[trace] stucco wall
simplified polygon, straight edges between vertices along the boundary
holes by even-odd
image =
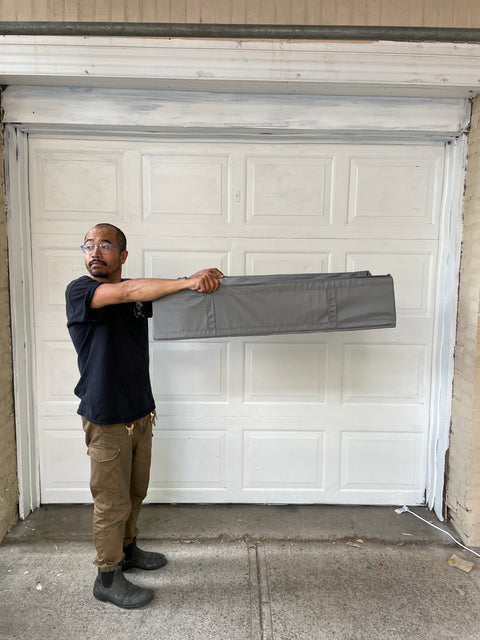
[[[15,428],[13,410],[13,395],[9,303],[6,219],[4,195],[4,182],[3,169],[0,173],[0,361],[2,365],[0,369],[0,440],[1,444],[0,449],[0,542],[17,518],[17,474],[15,438]],[[3,141],[0,130],[0,149],[3,148]]]
[[[93,21],[207,23],[360,25],[451,27],[480,27],[480,3],[473,0],[345,0],[145,0],[23,0],[3,0],[0,4],[0,20],[37,21]]]
[[[474,546],[480,546],[480,102],[478,96],[474,101],[471,128],[469,140],[465,197],[463,241],[460,280],[457,338],[455,357],[454,388],[451,435],[448,464],[447,505],[452,522],[465,541]]]

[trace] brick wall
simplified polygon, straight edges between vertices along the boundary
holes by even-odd
[[[0,369],[0,484],[0,541],[16,520],[18,511],[17,469],[13,404],[12,363],[11,354],[10,319],[8,279],[7,239],[6,232],[6,217],[4,195],[4,178],[2,169],[0,173],[0,361],[2,365]],[[0,129],[0,162],[2,158],[3,144],[2,135]],[[3,167],[3,161],[0,166]]]
[[[464,221],[457,332],[455,356],[454,389],[451,436],[448,462],[447,501],[448,512],[455,527],[465,541],[472,546],[480,546],[480,96],[474,101],[468,154],[464,214]]]

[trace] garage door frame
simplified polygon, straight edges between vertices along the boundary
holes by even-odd
[[[443,257],[439,261],[443,270],[438,279],[437,304],[443,307],[443,313],[435,312],[440,321],[436,323],[432,391],[432,398],[436,401],[432,406],[431,416],[427,488],[427,502],[436,509],[443,494],[443,453],[448,445],[451,387],[453,372],[451,356],[455,337],[455,292],[458,269],[458,240],[460,236],[458,209],[460,204],[447,197],[443,205],[452,215],[444,214],[439,251]],[[19,448],[30,455],[21,457],[25,465],[18,469],[25,479],[23,488],[29,510],[39,504],[38,461],[34,408],[31,401],[34,371],[31,298],[30,294],[32,273],[28,250],[11,256],[12,288],[12,314],[14,330],[15,376],[17,420],[22,425],[32,425],[29,429],[21,429]],[[26,163],[28,133],[9,126],[7,130],[7,147],[11,153],[9,157],[10,209],[17,212],[9,218],[9,241],[12,246],[31,247],[27,198],[20,195],[28,193]],[[447,173],[454,180],[447,185],[452,194],[460,193],[465,139],[461,136],[449,143],[447,155]],[[17,154],[19,148],[23,149]]]

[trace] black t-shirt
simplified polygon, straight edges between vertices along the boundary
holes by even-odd
[[[83,276],[68,284],[66,291],[67,326],[78,357],[80,379],[74,391],[81,401],[77,412],[95,424],[129,423],[153,411],[155,406],[151,388],[149,373],[148,319],[152,314],[151,302],[125,303],[106,306],[99,309],[91,309],[90,304],[95,290],[101,283],[87,276]]]

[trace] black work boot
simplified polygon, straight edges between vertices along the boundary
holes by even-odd
[[[94,584],[93,593],[94,597],[103,602],[110,602],[121,608],[128,609],[132,609],[141,607],[147,604],[151,600],[153,593],[148,590],[133,584],[126,579],[123,575],[121,564],[114,571],[104,572],[99,571]]]
[[[127,570],[131,568],[139,568],[145,570],[152,570],[162,568],[167,562],[166,557],[161,553],[145,551],[138,548],[136,544],[136,539],[134,539],[132,543],[131,543],[123,549],[125,556],[123,563],[123,570]]]

